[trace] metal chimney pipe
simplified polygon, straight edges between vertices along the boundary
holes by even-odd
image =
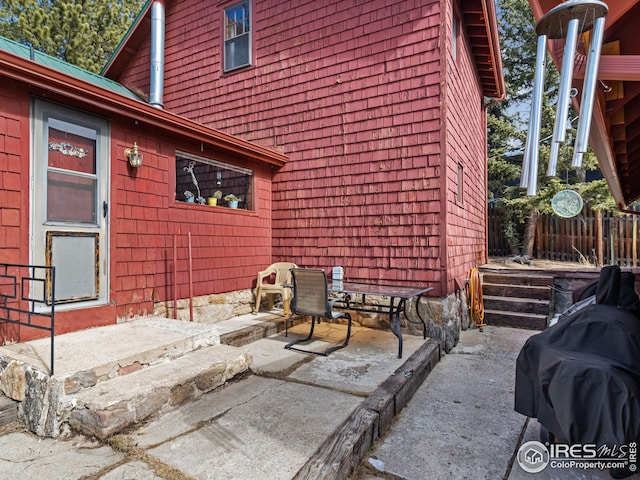
[[[163,105],[164,64],[165,23],[165,19],[164,4],[162,0],[157,0],[152,4],[151,11],[151,50],[150,73],[150,97],[149,102],[152,106],[162,109]]]
[[[582,166],[582,155],[587,152],[588,142],[588,138],[591,124],[595,94],[596,93],[597,79],[601,49],[604,32],[605,18],[600,16],[595,21],[589,49],[585,74],[583,82],[583,89],[580,106],[580,114],[574,146],[574,153],[572,163],[573,168]]]
[[[548,167],[547,175],[552,176],[556,175],[556,170],[560,144],[564,142],[566,137],[566,126],[568,115],[570,96],[575,58],[576,47],[578,34],[579,20],[573,17],[568,23],[564,55],[561,72],[560,84],[558,92],[558,101],[554,126],[551,154]]]

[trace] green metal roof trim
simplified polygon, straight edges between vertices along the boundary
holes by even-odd
[[[141,21],[154,0],[147,0],[144,4],[127,31],[115,49],[112,54],[103,67],[100,73],[103,76],[110,65],[115,59],[120,51],[124,46],[133,32]]]
[[[138,96],[121,84],[112,80],[76,66],[62,60],[32,49],[29,47],[4,37],[0,36],[0,49],[21,57],[28,59],[52,69],[86,82],[136,100],[143,100]]]

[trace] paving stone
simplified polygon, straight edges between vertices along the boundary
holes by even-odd
[[[104,468],[117,463],[123,459],[123,455],[116,453],[110,448],[106,446],[77,443],[82,438],[76,438],[71,441],[64,441],[48,438],[39,438],[29,433],[14,432],[0,435],[0,477],[4,479],[37,480],[45,479],[50,480],[66,480],[79,479],[98,472]]]
[[[262,383],[261,390],[255,392],[248,398],[238,401],[228,409],[204,422],[200,427],[190,432],[175,438],[149,450],[150,454],[164,462],[175,466],[188,475],[200,479],[211,479],[240,480],[262,478],[271,480],[291,479],[332,432],[336,430],[352,413],[363,400],[359,397],[323,388],[297,383],[273,380]],[[215,403],[218,397],[215,392],[207,396],[207,401]],[[219,394],[226,396],[234,393],[225,388]],[[158,420],[158,426],[164,422],[164,417]]]
[[[251,355],[238,348],[225,345],[215,345],[175,359],[100,383],[90,389],[84,390],[65,400],[67,404],[73,404],[74,408],[69,415],[69,424],[77,431],[103,439],[168,407],[189,399],[193,399],[221,385],[249,368]]]

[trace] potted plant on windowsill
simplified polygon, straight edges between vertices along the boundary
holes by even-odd
[[[224,200],[229,203],[228,204],[229,208],[237,208],[238,206],[238,202],[241,200],[233,194],[228,194],[224,196]]]
[[[207,203],[208,205],[213,206],[217,205],[218,199],[219,201],[222,197],[222,193],[221,191],[218,191],[214,192],[213,196],[207,198]]]
[[[194,195],[191,191],[187,190],[184,193],[185,201],[188,203],[194,203],[195,200]]]

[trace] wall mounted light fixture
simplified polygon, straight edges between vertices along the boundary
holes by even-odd
[[[130,165],[135,168],[142,166],[143,155],[139,152],[139,148],[136,142],[134,142],[134,146],[131,148],[125,148],[125,155],[129,161]]]

